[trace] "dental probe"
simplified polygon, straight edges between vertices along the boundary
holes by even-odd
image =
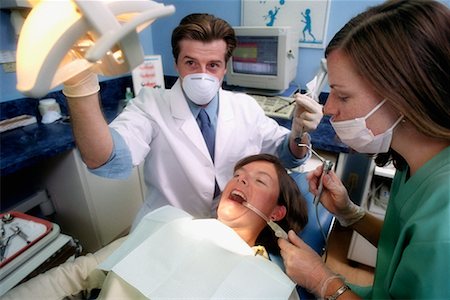
[[[296,102],[295,98],[294,100],[289,101],[287,104],[283,105],[275,110],[274,111],[274,112],[278,112],[287,107],[295,103]],[[303,95],[310,96],[311,94],[311,92],[308,92]],[[301,90],[299,87],[299,91]]]
[[[288,240],[288,234],[276,223],[271,220],[270,220],[258,209],[245,200],[243,203],[242,201],[242,205],[248,208],[254,212],[258,215],[264,220],[266,221],[269,226],[274,232],[276,237],[281,238]]]
[[[329,160],[327,160],[321,156],[316,152],[310,146],[306,144],[298,143],[297,145],[300,147],[306,147],[317,157],[322,161],[323,165],[323,170],[319,183],[318,192],[317,196],[314,197],[314,199],[313,203],[317,206],[321,197],[323,190],[323,177],[324,175],[329,173],[329,172],[333,167],[333,162]],[[298,142],[297,139],[296,142]]]

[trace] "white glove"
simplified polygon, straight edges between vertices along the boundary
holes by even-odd
[[[75,76],[64,82],[64,87],[62,91],[65,96],[71,98],[84,97],[92,95],[98,92],[100,89],[98,78],[98,76],[89,69],[88,69]]]
[[[365,216],[365,210],[351,201],[348,195],[347,190],[340,179],[337,176],[335,172],[331,171],[322,177],[324,190],[320,200],[327,210],[331,212],[337,219],[342,226],[347,227],[357,222]],[[318,166],[316,169],[308,173],[307,177],[309,185],[309,189],[313,194],[317,195],[318,191],[319,181],[322,175],[322,167]]]
[[[339,211],[339,215],[336,214],[336,218],[343,227],[347,227],[355,223],[361,219],[365,216],[365,210],[359,206],[355,204],[349,199],[348,200],[345,209]]]
[[[294,97],[296,103],[296,107],[293,120],[292,130],[297,136],[301,136],[305,132],[309,132],[315,130],[320,122],[323,116],[322,105],[317,102],[308,96],[298,93]]]
[[[320,256],[302,240],[298,237],[296,233],[290,230],[288,234],[289,240],[278,239],[278,243],[285,267],[286,273],[292,280],[309,291],[320,297],[324,297],[328,286],[331,280],[337,279],[342,280],[342,276],[338,276],[327,267]]]

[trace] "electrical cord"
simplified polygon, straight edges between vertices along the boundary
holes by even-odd
[[[324,240],[323,255],[325,263],[327,259],[328,249],[328,244],[327,237],[325,233],[322,225],[320,221],[318,212],[318,208],[320,201],[320,197],[322,193],[322,186],[321,188],[322,183],[320,183],[319,190],[319,194],[315,196],[314,197],[313,202],[315,206],[315,210],[316,220],[317,222],[323,238]],[[324,172],[328,173],[328,171],[332,169],[333,165],[332,161],[327,160],[316,152],[317,151],[312,150],[314,149],[309,145],[301,143],[299,138],[296,138],[296,140],[297,146],[301,147],[305,147],[311,151],[323,164]],[[323,179],[321,178],[320,182]]]
[[[323,252],[323,258],[325,263],[327,261],[328,247],[328,243],[327,236],[320,221],[318,211],[319,208],[317,207],[320,205],[315,205],[315,210],[316,220],[318,225],[324,241]]]

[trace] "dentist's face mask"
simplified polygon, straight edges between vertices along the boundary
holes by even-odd
[[[384,153],[389,151],[392,139],[393,130],[403,118],[403,115],[388,129],[384,133],[374,136],[371,130],[366,127],[366,119],[370,117],[374,113],[387,101],[385,99],[380,103],[364,117],[354,119],[350,120],[333,122],[331,119],[330,122],[341,141],[360,153]]]
[[[184,91],[189,99],[198,105],[205,105],[210,102],[217,93],[220,86],[219,80],[215,77],[205,73],[197,73],[185,76],[182,80],[182,86]]]

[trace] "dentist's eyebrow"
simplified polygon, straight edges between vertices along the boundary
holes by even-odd
[[[193,60],[197,61],[197,59],[187,55],[184,56],[180,59],[187,60]]]

